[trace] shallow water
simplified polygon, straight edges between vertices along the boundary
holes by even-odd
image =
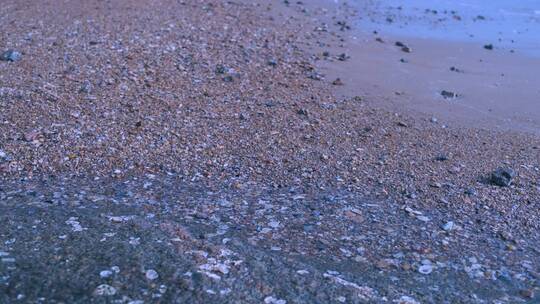
[[[540,57],[540,0],[439,0],[435,1],[431,0],[353,0],[360,7],[360,27],[365,30],[412,37],[450,40],[488,44],[492,44],[496,48],[502,48],[512,51]]]

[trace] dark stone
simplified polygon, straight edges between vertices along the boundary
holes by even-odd
[[[320,74],[316,72],[312,72],[308,74],[308,78],[315,80],[319,80],[319,81],[323,79],[323,75]]]
[[[458,94],[450,91],[443,90],[442,92],[441,90],[441,94],[444,98],[449,99],[457,98],[458,96]]]
[[[472,188],[469,188],[465,190],[464,193],[469,196],[476,196],[477,194],[477,193],[476,189]]]
[[[494,171],[491,175],[490,182],[494,185],[496,185],[502,187],[506,187],[510,186],[515,176],[515,172],[513,169],[509,168],[498,168],[498,169]]]
[[[407,53],[411,53],[412,51],[413,50],[409,47],[405,46],[401,48],[402,51]]]
[[[343,53],[341,54],[336,58],[340,61],[345,61],[351,57],[347,55],[348,54]]]
[[[449,159],[449,157],[445,154],[440,154],[436,156],[435,160],[440,161],[445,161]]]
[[[332,83],[332,84],[337,86],[342,85],[344,84],[340,78],[335,79]]]
[[[489,50],[493,50],[494,46],[491,44],[486,44],[488,45],[484,45],[484,49]]]
[[[220,64],[216,66],[215,71],[216,74],[225,74],[227,70],[223,65]]]
[[[0,61],[5,61],[14,62],[18,61],[22,59],[22,55],[20,52],[13,50],[9,50],[2,53],[2,55],[0,57]]]
[[[84,93],[91,93],[91,92],[93,88],[92,84],[87,80],[85,80],[82,84],[79,90],[79,92]]]

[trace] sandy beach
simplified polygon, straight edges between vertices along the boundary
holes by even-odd
[[[382,28],[375,33],[361,19],[386,17],[384,10],[338,1],[156,1],[65,1],[61,2],[6,0],[0,7],[0,131],[0,217],[5,224],[0,230],[0,302],[11,303],[486,303],[532,303],[540,299],[540,113],[537,71],[539,60],[534,54],[513,53],[502,44],[408,36]]]

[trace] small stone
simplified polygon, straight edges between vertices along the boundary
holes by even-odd
[[[103,278],[107,278],[111,276],[112,276],[113,272],[110,270],[104,270],[100,272],[100,277]]]
[[[121,223],[126,222],[134,218],[134,216],[109,216],[109,220],[114,223]]]
[[[341,54],[336,58],[340,61],[345,61],[351,57],[347,55],[348,54],[343,53]]]
[[[265,298],[264,301],[265,304],[286,304],[287,302],[286,300],[280,299],[275,298],[271,296],[269,296]]]
[[[397,124],[398,126],[403,127],[408,127],[408,124],[404,123],[406,122],[399,121]]]
[[[409,47],[405,46],[401,48],[402,51],[407,53],[411,53],[412,51],[413,50]]]
[[[109,285],[105,284],[101,284],[95,289],[93,294],[96,296],[112,296],[116,294],[116,289],[113,287]]]
[[[79,92],[84,93],[91,93],[93,88],[93,87],[90,81],[86,80],[85,80],[82,84],[79,90]]]
[[[453,221],[448,221],[450,222],[445,223],[441,228],[446,231],[450,231],[455,229],[456,227],[456,226]]]
[[[13,50],[9,50],[2,53],[2,55],[0,57],[0,61],[5,61],[14,62],[18,61],[22,59],[22,55],[20,52]]]
[[[425,264],[427,265],[423,265],[419,267],[418,271],[421,273],[426,275],[431,273],[433,270],[433,266],[429,264]]]
[[[435,160],[440,161],[445,161],[449,159],[449,157],[445,154],[440,154],[436,156]]]
[[[417,301],[413,298],[408,296],[401,296],[399,300],[395,301],[398,304],[419,304],[421,303]]]
[[[530,299],[534,298],[534,291],[531,289],[528,289],[524,290],[520,290],[519,294],[524,298]]]
[[[469,188],[465,190],[464,193],[469,196],[476,196],[477,194],[477,193],[476,189],[472,188]]]
[[[430,218],[426,216],[418,215],[420,216],[415,217],[419,220],[425,222],[429,222],[430,220]]]
[[[158,278],[159,276],[158,274],[155,270],[151,269],[150,269],[145,272],[146,279],[147,278],[149,280],[154,280]]]
[[[227,72],[227,68],[220,64],[218,64],[215,69],[215,73],[218,74],[225,74]]]
[[[339,86],[344,85],[344,84],[340,78],[335,79],[332,83],[334,85]]]
[[[484,49],[489,50],[493,50],[494,48],[493,44],[486,44],[488,45],[484,45]]]
[[[308,74],[308,78],[313,80],[317,80],[319,81],[323,79],[325,77],[321,74],[316,72],[312,72]]]
[[[454,92],[443,90],[442,92],[441,90],[441,95],[446,99],[453,99],[458,97],[458,94]]]
[[[278,221],[272,221],[267,224],[272,228],[278,228],[280,226],[280,222]]]
[[[507,187],[511,185],[512,181],[515,176],[516,175],[514,170],[510,168],[503,168],[501,167],[494,171],[491,175],[491,176],[490,180],[493,185],[496,185],[502,187]]]

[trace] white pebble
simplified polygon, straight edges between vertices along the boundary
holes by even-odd
[[[154,270],[152,269],[150,269],[146,271],[145,275],[148,280],[154,280],[158,278],[159,277],[158,273]]]
[[[265,304],[285,304],[288,302],[285,300],[281,299],[277,299],[271,296],[269,296],[265,298],[264,301]]]
[[[100,277],[103,278],[107,278],[111,276],[112,276],[113,272],[110,270],[104,270],[100,272]]]
[[[116,289],[113,287],[109,285],[105,284],[101,284],[95,289],[94,294],[94,295],[99,296],[112,296],[116,294]]]
[[[267,224],[272,228],[278,228],[280,226],[280,222],[278,221],[272,221]]]
[[[433,266],[428,264],[427,265],[423,265],[419,267],[418,271],[423,274],[430,274],[433,270]]]
[[[450,221],[448,222],[442,226],[442,229],[446,231],[450,231],[455,229],[455,225],[453,221]]]

